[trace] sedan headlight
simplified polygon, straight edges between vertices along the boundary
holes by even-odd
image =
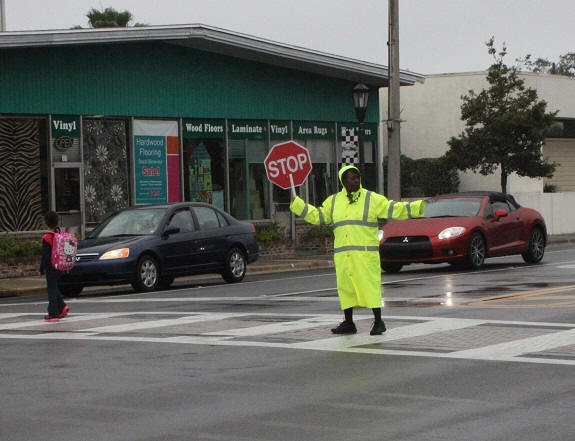
[[[123,249],[119,249],[111,250],[103,254],[99,259],[100,260],[119,259],[128,257],[130,253],[130,249],[128,248],[121,248]]]
[[[453,238],[459,236],[465,232],[466,231],[465,227],[449,227],[440,232],[438,236],[439,239],[446,239]]]

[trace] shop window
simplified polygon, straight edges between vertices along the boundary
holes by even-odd
[[[548,133],[547,132],[547,137],[568,138],[575,138],[575,119],[556,119],[553,123]]]
[[[308,202],[315,206],[320,206],[328,196],[338,191],[337,180],[337,171],[334,159],[334,147],[332,141],[321,139],[310,139],[306,140],[296,140],[297,143],[307,148],[309,152],[312,163],[312,170],[305,184],[300,189],[300,194],[303,191]],[[287,206],[289,210],[289,191],[285,191],[284,198],[287,194]]]
[[[230,139],[228,144],[229,148],[230,197],[230,211],[233,216],[239,219],[260,219],[269,218],[269,207],[266,202],[268,199],[269,187],[264,165],[264,161],[266,154],[266,144],[264,140]]]
[[[184,138],[184,180],[185,198],[189,201],[210,203],[222,209],[225,207],[224,193],[225,183],[225,143],[223,139],[198,139]]]
[[[95,224],[104,219],[106,215],[129,206],[129,183],[127,133],[127,121],[123,120],[99,119],[83,119],[83,160],[85,215],[86,224]]]
[[[79,213],[80,209],[80,175],[79,168],[54,168],[54,174],[55,188],[56,212],[61,213]]]
[[[362,171],[362,186],[369,190],[375,191],[377,188],[377,168],[376,157],[377,159],[376,150],[376,141],[366,139],[363,143],[363,163],[360,168],[359,163],[354,164]],[[337,155],[337,160],[338,168],[347,164],[342,164],[342,153],[344,149],[349,148],[349,142],[343,138],[336,149]]]
[[[49,188],[47,144],[47,124],[44,120],[24,119],[0,119],[0,186],[3,190],[0,194],[0,231],[26,231],[41,230],[45,228],[43,224],[43,213],[47,211],[49,206]]]

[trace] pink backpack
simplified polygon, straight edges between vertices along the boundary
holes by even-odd
[[[76,238],[73,234],[61,231],[58,229],[53,232],[53,240],[51,256],[51,265],[57,270],[63,272],[69,272],[73,267],[76,261],[77,247],[78,243]]]

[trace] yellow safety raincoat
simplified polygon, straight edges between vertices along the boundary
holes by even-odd
[[[422,216],[425,204],[423,200],[408,202],[395,202],[378,193],[366,190],[360,184],[360,189],[352,194],[353,203],[348,199],[345,187],[339,192],[328,197],[319,208],[305,202],[297,196],[290,204],[290,210],[312,225],[332,225],[334,232],[334,259],[341,310],[353,307],[380,308],[382,303],[381,288],[381,273],[379,253],[378,219],[405,219]],[[358,169],[352,165],[342,167],[339,172],[339,179],[343,186],[342,176],[348,169]]]

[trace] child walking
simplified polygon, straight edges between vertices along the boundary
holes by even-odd
[[[68,315],[70,309],[68,305],[64,302],[63,297],[58,287],[58,280],[61,276],[61,272],[55,269],[51,263],[51,256],[54,236],[54,232],[58,231],[59,218],[57,212],[50,211],[45,214],[44,219],[46,225],[51,231],[42,235],[42,252],[40,270],[40,275],[46,275],[48,298],[48,313],[43,319],[48,322],[56,322]]]

